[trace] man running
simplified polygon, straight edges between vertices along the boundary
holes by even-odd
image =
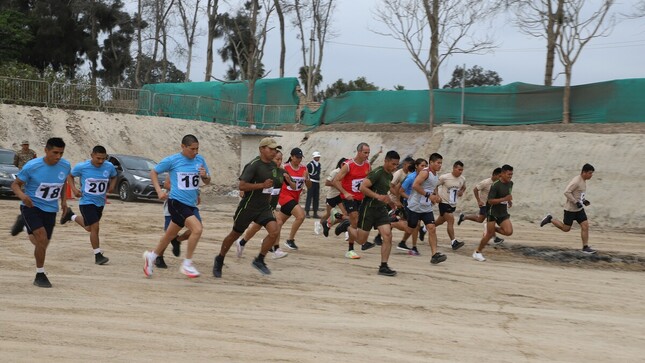
[[[441,198],[439,205],[439,212],[440,216],[435,220],[435,227],[447,222],[447,232],[451,241],[451,246],[454,251],[464,246],[464,242],[460,241],[455,238],[454,225],[455,220],[453,214],[456,208],[457,201],[459,197],[463,196],[466,189],[465,179],[462,175],[464,168],[464,164],[460,161],[456,161],[453,165],[453,169],[451,173],[444,174],[439,177],[438,186],[438,194]]]
[[[99,236],[99,223],[102,217],[106,199],[106,193],[110,193],[115,189],[117,172],[113,164],[107,160],[107,150],[102,146],[98,145],[93,148],[90,159],[80,163],[75,166],[68,177],[67,182],[72,192],[79,199],[80,216],[73,213],[72,209],[68,208],[61,219],[61,225],[70,220],[75,222],[90,233],[90,241],[95,257],[95,264],[102,265],[108,263],[109,259],[104,256],[100,247]],[[79,176],[81,189],[76,188],[74,178]]]
[[[10,233],[15,236],[26,227],[29,239],[34,246],[34,255],[36,262],[36,274],[33,284],[39,287],[48,288],[53,287],[45,273],[44,265],[47,249],[51,239],[56,220],[59,199],[63,215],[67,213],[67,204],[65,192],[66,181],[71,169],[71,165],[67,160],[62,158],[65,148],[65,144],[62,138],[49,138],[44,149],[45,156],[28,161],[19,172],[11,186],[12,190],[21,201],[20,209],[21,213],[18,217]]]
[[[497,233],[507,236],[513,235],[513,228],[507,208],[512,207],[512,193],[513,183],[511,180],[513,176],[513,167],[506,164],[501,167],[502,171],[498,180],[492,185],[488,195],[487,203],[489,207],[487,218],[487,224],[485,233],[480,242],[479,246],[473,253],[472,257],[477,261],[482,262],[486,260],[482,253],[489,240]]]
[[[325,181],[325,184],[328,188],[326,196],[326,210],[320,220],[323,230],[323,236],[328,237],[330,228],[335,223],[331,223],[331,219],[335,222],[341,222],[335,215],[332,219],[333,211],[337,206],[339,211],[340,209],[342,215],[346,216],[347,214],[344,208],[340,194],[340,191],[333,186],[333,180],[340,171],[347,158],[342,157],[338,162],[335,169],[331,171]]]
[[[478,204],[480,213],[467,215],[463,213],[460,214],[457,224],[460,225],[463,221],[468,220],[480,223],[484,222],[488,213],[488,205],[486,202],[490,188],[494,182],[498,180],[502,169],[498,167],[493,170],[491,177],[485,179],[479,182],[473,189],[473,193]],[[498,245],[504,242],[504,240],[495,235],[493,242]]]
[[[162,255],[169,244],[178,234],[184,226],[191,231],[187,245],[186,256],[180,268],[180,272],[190,278],[195,278],[201,275],[193,264],[192,259],[195,250],[202,233],[203,227],[197,205],[199,194],[200,179],[204,184],[209,184],[211,180],[210,171],[203,157],[199,153],[199,142],[194,135],[188,134],[183,137],[181,143],[181,152],[174,154],[163,159],[150,172],[151,180],[160,200],[168,199],[168,208],[171,215],[171,222],[154,250],[144,252],[144,274],[148,277],[152,276],[154,266],[157,256]],[[169,194],[160,187],[158,174],[167,172],[172,187]]]
[[[569,232],[574,221],[580,225],[581,230],[582,252],[588,254],[595,254],[597,251],[593,249],[588,245],[589,233],[589,224],[587,216],[585,212],[584,207],[591,204],[586,198],[586,181],[591,179],[595,170],[593,166],[587,163],[583,165],[581,173],[572,179],[565,189],[564,194],[566,198],[563,221],[558,220],[553,218],[551,214],[547,214],[545,218],[541,221],[540,227],[550,223],[564,232]]]

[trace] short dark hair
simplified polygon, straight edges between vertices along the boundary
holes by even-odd
[[[367,143],[363,142],[362,142],[360,143],[359,143],[356,149],[357,152],[360,152],[364,146],[370,147],[369,146]]]
[[[501,174],[502,170],[502,168],[500,167],[498,167],[494,169],[492,173],[493,176]]]
[[[396,151],[392,150],[391,150],[387,152],[385,156],[385,160],[400,160],[400,156]]]
[[[587,163],[585,163],[582,168],[582,172],[596,171],[595,170],[595,169],[591,164]]]
[[[459,159],[458,161],[457,161],[453,164],[453,168],[456,167],[464,167],[463,161],[462,163]]]
[[[65,147],[65,143],[62,138],[58,137],[54,137],[49,139],[48,138],[46,145],[46,149],[50,150],[55,147],[63,148]]]
[[[189,146],[193,144],[198,142],[198,140],[195,135],[190,134],[186,134],[182,139],[181,143],[182,145]]]
[[[107,154],[106,148],[100,145],[98,145],[93,148],[92,153],[101,154]]]
[[[504,164],[501,168],[501,169],[503,172],[506,171],[513,171],[513,167],[507,164]]]
[[[410,156],[407,156],[403,161],[403,162],[407,162],[413,164],[415,161],[415,159]]]
[[[341,168],[343,164],[344,164],[347,159],[345,157],[341,157],[338,162],[336,167],[339,168]]]
[[[432,153],[429,158],[429,161],[432,162],[438,160],[443,159],[442,155],[441,155],[438,153]]]

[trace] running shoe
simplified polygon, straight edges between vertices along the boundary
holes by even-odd
[[[425,226],[422,226],[419,230],[418,236],[421,241],[424,241],[424,238],[427,232],[427,230]]]
[[[273,251],[272,252],[272,258],[274,259],[278,259],[283,258],[288,256],[288,253],[283,251],[279,248],[277,248]]]
[[[61,216],[60,223],[61,224],[65,224],[69,221],[70,221],[72,217],[74,214],[71,208],[67,208],[67,210],[65,214]]]
[[[598,251],[593,249],[589,246],[587,245],[583,247],[582,252],[586,254],[596,254],[597,252]]]
[[[365,242],[365,243],[361,245],[361,250],[364,251],[368,250],[376,246],[374,243],[369,242]]]
[[[502,238],[500,238],[496,236],[493,241],[494,244],[498,245],[503,243],[504,241],[504,239]]]
[[[416,246],[413,246],[408,252],[409,255],[414,256],[420,256],[420,254]]]
[[[540,227],[542,227],[550,223],[551,223],[552,219],[552,215],[551,214],[547,214],[542,220],[540,224]]]
[[[214,262],[213,271],[212,271],[215,278],[220,278],[222,277],[223,257],[222,258],[219,254],[215,257]]]
[[[465,216],[464,213],[460,213],[458,221],[458,226],[465,220]]]
[[[389,268],[389,266],[385,265],[387,266],[383,266],[379,267],[378,275],[389,276],[394,276],[398,273],[397,272]]]
[[[374,244],[380,246],[382,245],[382,236],[380,234],[376,234],[378,235],[374,238]]]
[[[322,224],[323,235],[328,238],[330,229],[329,223],[330,222],[326,221]]]
[[[166,269],[168,268],[167,264],[165,263],[164,258],[163,256],[157,256],[157,258],[155,260],[155,265],[157,268]]]
[[[361,258],[354,250],[350,250],[346,252],[345,257],[349,259],[359,259]]]
[[[172,252],[175,257],[179,257],[181,252],[181,242],[177,240],[177,237],[176,237],[171,240],[172,248]]]
[[[242,257],[245,246],[240,244],[241,240],[242,239],[237,239],[235,243],[236,249],[236,254],[238,258],[240,258]]]
[[[37,273],[33,282],[33,285],[44,288],[51,288],[52,286],[45,273],[41,273]]]
[[[316,235],[320,235],[320,234],[323,230],[322,224],[321,224],[319,220],[315,220],[317,221],[314,221],[314,232]]]
[[[451,246],[453,250],[457,250],[465,245],[465,243],[461,241],[456,240],[452,241]]]
[[[396,248],[399,250],[407,252],[411,249],[407,246],[405,241],[400,241]]]
[[[20,213],[17,217],[15,222],[11,229],[11,235],[14,236],[18,235],[21,231],[22,232],[25,225],[23,217]]]
[[[258,270],[258,271],[264,275],[270,275],[271,273],[266,264],[257,257],[253,260],[252,265],[252,266]]]
[[[109,262],[109,258],[105,257],[102,253],[98,252],[100,253],[95,254],[95,264],[99,265],[103,265]]]
[[[184,264],[182,264],[180,268],[180,272],[190,278],[195,278],[200,276],[200,274],[197,270],[192,264],[188,266]]]
[[[486,261],[486,259],[483,255],[482,253],[475,251],[472,256],[474,260],[481,262]]]
[[[292,240],[287,240],[284,242],[284,246],[292,250],[298,250],[298,246],[295,244],[295,240],[291,239]]]
[[[143,256],[144,262],[144,266],[143,271],[146,277],[150,277],[153,273],[154,260],[152,260],[152,253],[149,251],[144,251]]]
[[[335,235],[337,235],[337,236],[344,232],[347,232],[348,228],[350,225],[350,224],[349,220],[343,220],[335,229]]]
[[[446,260],[447,258],[446,256],[439,252],[436,252],[431,258],[431,264],[437,264],[442,262]]]

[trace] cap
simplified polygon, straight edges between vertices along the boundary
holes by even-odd
[[[313,158],[320,157],[321,157],[321,153],[317,151],[313,152],[312,156]]]
[[[260,147],[268,146],[269,148],[274,149],[278,148],[281,149],[281,146],[279,145],[278,144],[274,138],[273,138],[268,137],[264,138],[260,141],[259,146]]]
[[[290,153],[291,156],[302,157],[303,157],[303,153],[301,149],[299,148],[293,148]]]
[[[25,140],[23,140],[21,144],[22,145],[29,145],[30,144],[29,141]]]

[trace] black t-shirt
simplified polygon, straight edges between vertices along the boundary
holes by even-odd
[[[512,194],[513,182],[503,183],[498,179],[491,187],[488,196],[488,200],[502,198]],[[506,202],[501,203],[490,206],[490,215],[503,215],[508,214],[508,207]]]
[[[271,197],[272,189],[281,186],[275,184],[275,179],[277,176],[277,165],[272,161],[266,163],[261,160],[259,155],[245,166],[239,180],[251,183],[263,183],[268,179],[274,180],[273,187],[262,189],[258,189],[247,192],[246,191],[239,205],[246,209],[260,210],[269,207]]]

